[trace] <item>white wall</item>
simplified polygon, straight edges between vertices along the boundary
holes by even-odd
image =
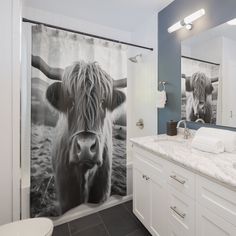
[[[0,1],[0,7],[1,11],[0,18],[1,37],[0,50],[0,72],[1,76],[0,83],[0,108],[1,114],[0,131],[0,146],[1,150],[0,165],[0,174],[1,172],[0,185],[1,192],[0,197],[0,224],[11,221],[12,217],[12,201],[11,203],[12,195],[12,129],[11,125],[12,109],[12,93],[11,89],[12,83],[11,67],[12,59],[11,52],[12,54],[11,41],[12,37],[11,33],[12,27],[12,20],[11,16],[12,12],[12,2],[8,0]]]
[[[19,176],[19,112],[20,108],[19,104],[16,105],[16,100],[19,100],[19,91],[17,91],[18,86],[17,85],[20,80],[19,74],[20,70],[20,0],[0,0],[0,26],[1,30],[0,53],[0,102],[1,119],[0,126],[0,148],[1,152],[0,161],[0,174],[1,172],[0,185],[1,192],[0,195],[0,225],[6,223],[11,222],[19,213],[19,208],[15,207],[13,212],[13,208],[18,201],[19,204],[19,180],[13,183],[13,176]],[[14,159],[14,166],[13,163],[13,157]],[[13,150],[13,144],[15,148]]]
[[[236,41],[233,40],[225,37],[223,37],[222,42],[222,96],[222,125],[228,126],[235,127],[236,121],[236,109],[234,101],[236,100],[236,95],[235,91],[236,85],[236,81],[235,77],[236,73]]]
[[[130,32],[120,30],[105,26],[90,22],[82,20],[80,20],[66,16],[52,13],[32,8],[28,7],[23,7],[23,17],[33,20],[42,22],[63,27],[66,28],[88,33],[95,34],[106,37],[126,41],[130,41],[131,36]]]
[[[132,32],[132,39],[133,43],[150,47],[154,48],[154,51],[143,50],[138,48],[133,48],[129,55],[133,56],[142,53],[142,58],[140,62],[136,64],[129,61],[132,77],[131,81],[132,85],[132,97],[130,107],[132,116],[131,117],[131,132],[133,137],[137,136],[141,136],[152,135],[157,134],[157,110],[156,106],[157,76],[157,38],[158,30],[157,18],[158,20],[157,14],[153,14],[148,18]],[[139,129],[136,125],[136,123],[141,117],[144,121],[144,129]]]
[[[191,53],[192,53],[192,57],[199,58],[203,60],[204,60],[220,64],[222,59],[222,50],[221,52],[222,44],[222,39],[221,37],[217,37],[217,38],[207,41],[203,42],[198,45],[194,45],[192,48]]]
[[[195,58],[199,58],[199,59],[216,63],[219,63],[220,65],[222,58],[222,39],[221,37],[217,37],[217,38],[202,42],[198,43],[195,43],[191,45],[187,45],[183,43],[181,50],[182,50],[182,55],[191,57]]]

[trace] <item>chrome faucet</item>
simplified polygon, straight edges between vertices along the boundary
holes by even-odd
[[[186,120],[180,120],[177,124],[176,128],[178,129],[183,122],[184,126],[184,139],[188,139],[190,135],[190,132],[188,128],[187,129],[187,124]]]
[[[205,122],[203,119],[199,118],[196,120],[194,121],[196,122],[200,122],[204,124]]]

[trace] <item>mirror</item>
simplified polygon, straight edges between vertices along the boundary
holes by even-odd
[[[218,125],[236,127],[236,19],[235,21],[231,21],[204,32],[196,36],[189,38],[181,43],[182,56],[181,61],[181,117],[189,121],[207,123]]]

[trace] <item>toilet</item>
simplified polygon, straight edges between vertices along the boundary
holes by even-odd
[[[31,218],[33,219],[29,219],[18,221],[1,226],[0,227],[0,235],[3,236],[52,236],[53,228],[53,223],[50,219],[46,218]]]

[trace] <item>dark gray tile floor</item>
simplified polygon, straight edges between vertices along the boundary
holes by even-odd
[[[134,215],[132,211],[132,201],[127,202],[88,216],[78,219],[62,225],[58,226],[54,228],[53,236],[152,236],[139,221]]]

